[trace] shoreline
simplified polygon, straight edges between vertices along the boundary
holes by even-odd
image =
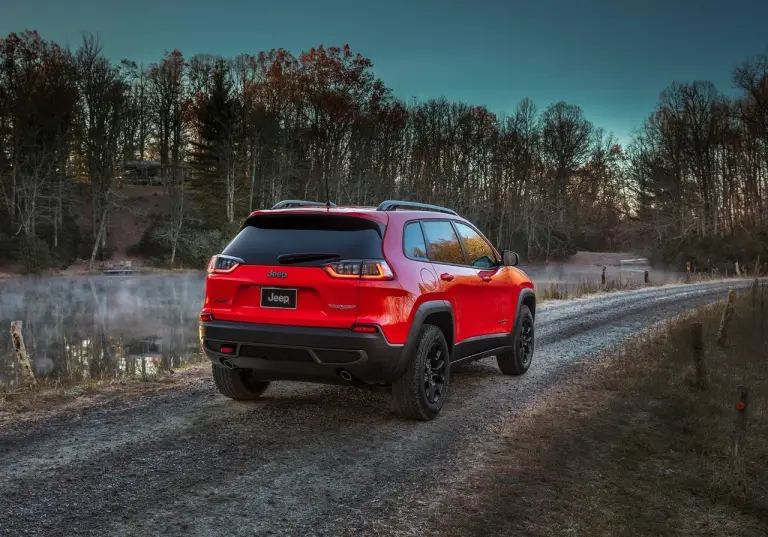
[[[144,379],[137,377],[124,376],[95,380],[91,379],[83,382],[67,383],[54,382],[52,385],[42,386],[38,389],[26,387],[6,391],[0,385],[0,418],[4,412],[25,413],[24,406],[29,401],[47,401],[46,405],[53,406],[79,399],[84,390],[91,395],[99,392],[106,387],[115,392],[121,392],[121,386],[129,385],[135,390],[137,386],[163,383],[173,377],[176,372],[196,370],[208,362],[203,356],[198,359],[190,361],[179,367],[168,371],[158,371],[154,378]],[[632,295],[647,292],[653,289],[669,288],[742,282],[749,282],[749,278],[721,278],[687,283],[681,282],[667,282],[662,284],[628,288],[601,289],[595,292],[590,292],[580,295],[573,295],[562,298],[548,298],[543,293],[538,307],[543,311],[564,303],[573,303],[577,304],[610,296]],[[760,278],[761,282],[767,278]],[[17,407],[13,411],[10,407]]]
[[[100,270],[89,271],[85,269],[68,269],[53,271],[46,271],[37,275],[0,271],[0,282],[31,279],[47,279],[73,277],[113,277],[166,275],[205,274],[205,269],[198,269],[184,268],[174,269],[141,267],[134,269],[132,273],[124,275],[112,275],[106,274]]]

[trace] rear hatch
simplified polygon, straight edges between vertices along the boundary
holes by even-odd
[[[205,307],[216,319],[254,323],[346,328],[353,324],[358,314],[359,273],[365,265],[361,260],[383,260],[382,241],[384,225],[373,220],[344,214],[287,212],[259,213],[248,218],[240,232],[224,250],[217,264],[217,257],[212,258],[206,285]]]

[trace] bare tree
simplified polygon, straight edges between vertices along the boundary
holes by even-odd
[[[121,154],[119,144],[124,126],[127,104],[128,85],[120,77],[119,70],[112,66],[101,54],[101,45],[97,37],[86,35],[76,57],[79,74],[79,82],[82,99],[82,127],[83,137],[81,146],[91,184],[92,200],[92,220],[95,237],[89,263],[89,270],[92,270],[98,250],[106,245],[107,222],[110,212],[119,207],[116,180],[116,174]]]

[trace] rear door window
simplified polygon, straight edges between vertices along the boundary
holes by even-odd
[[[469,226],[459,222],[454,222],[456,229],[461,237],[469,259],[469,264],[478,268],[492,268],[498,266],[498,260],[491,246],[482,236]]]
[[[425,220],[422,223],[427,240],[428,254],[428,258],[432,261],[440,263],[445,263],[461,265],[466,265],[467,261],[458,238],[450,221]]]
[[[382,239],[384,232],[384,225],[367,219],[342,215],[310,214],[283,215],[259,215],[249,218],[241,231],[221,253],[243,259],[245,264],[262,265],[320,266],[326,263],[341,259],[382,259]]]
[[[411,259],[427,260],[427,248],[420,222],[412,222],[407,224],[406,225],[404,231],[404,254]]]

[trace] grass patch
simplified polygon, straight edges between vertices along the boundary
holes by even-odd
[[[608,278],[603,286],[601,280],[593,279],[583,279],[576,283],[562,282],[549,282],[538,290],[540,301],[553,300],[564,300],[577,298],[602,292],[609,292],[642,288],[651,286],[651,284],[640,284]]]
[[[609,356],[582,365],[541,404],[505,427],[501,451],[474,475],[453,501],[441,536],[497,536],[522,535],[534,537],[571,536],[676,536],[681,535],[768,536],[768,312],[763,309],[760,291],[754,298],[749,292],[738,296],[725,350],[717,348],[715,343],[723,302],[680,317],[649,335],[637,338]],[[738,395],[737,388],[741,383],[749,387],[748,429],[743,457],[734,462],[731,451]],[[709,386],[706,391],[695,389],[690,323],[702,322]]]
[[[592,279],[585,278],[577,282],[559,282],[551,281],[537,288],[538,296],[540,301],[573,299],[604,292],[610,292],[631,290],[652,287],[658,287],[671,284],[692,283],[702,283],[712,281],[718,281],[726,279],[714,273],[699,273],[691,273],[690,278],[681,277],[676,280],[655,279],[651,278],[648,285],[637,279],[607,278],[604,285],[600,278]]]
[[[182,381],[203,372],[207,373],[210,368],[209,362],[193,362],[167,371],[163,370],[144,376],[97,380],[91,379],[75,384],[63,384],[55,379],[43,377],[38,379],[38,387],[27,387],[11,390],[0,389],[0,416],[4,413],[15,414],[48,409],[66,404],[78,399],[86,399],[119,393],[128,394],[150,389],[154,390],[176,385]]]

